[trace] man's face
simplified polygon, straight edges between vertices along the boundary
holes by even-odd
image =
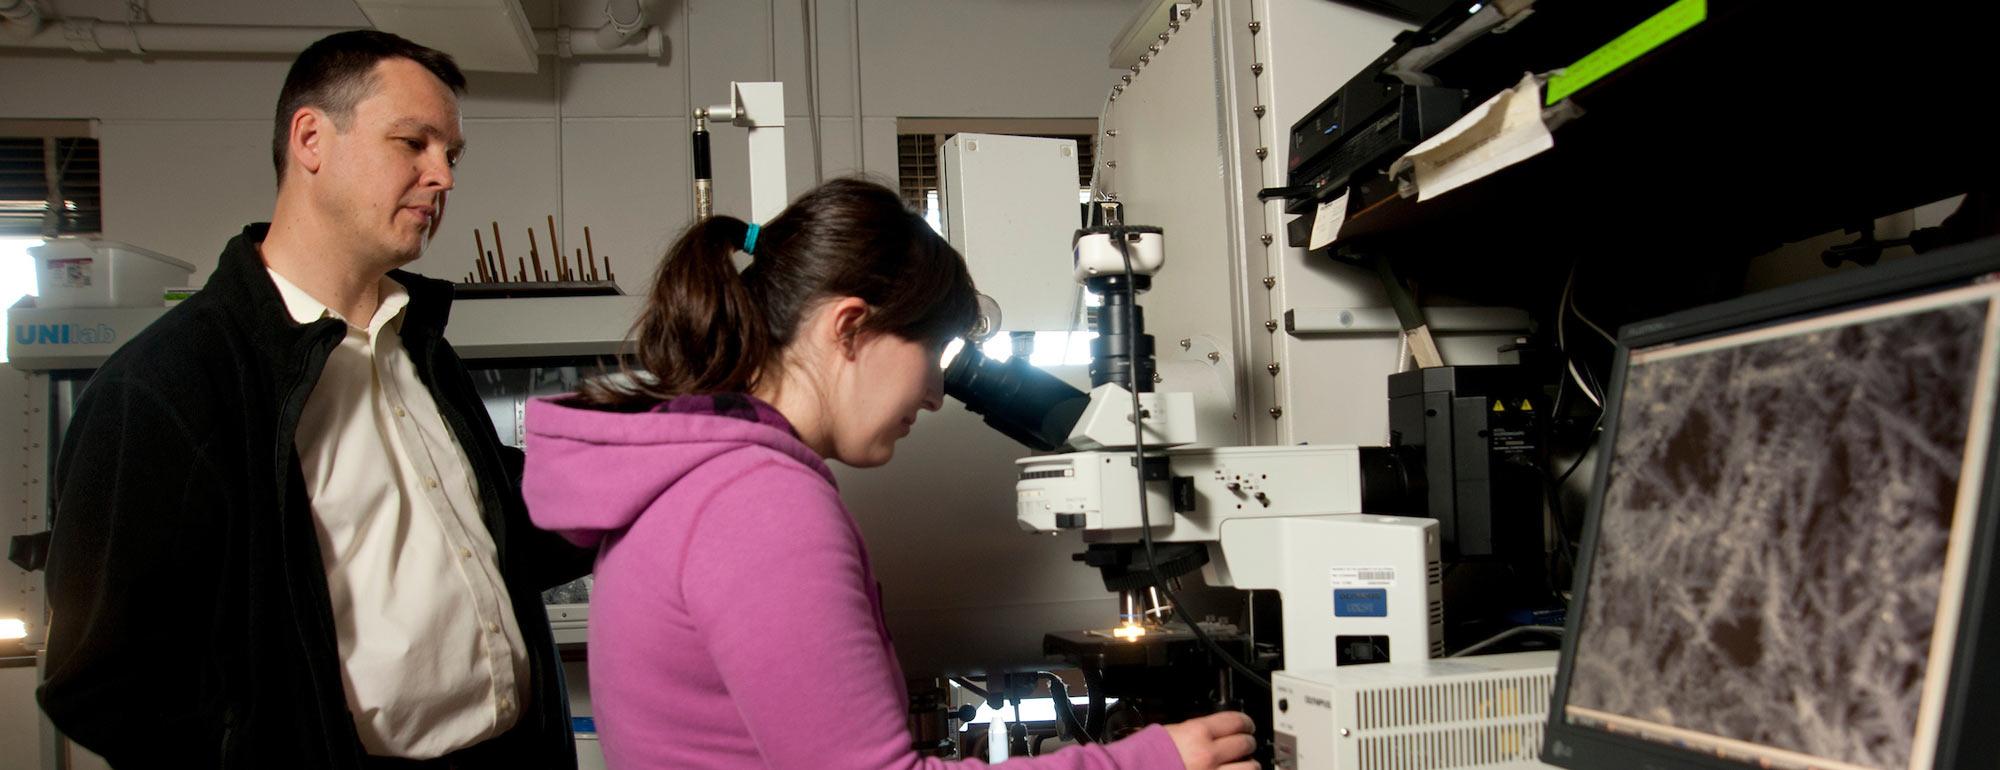
[[[377,63],[373,73],[374,89],[356,105],[346,131],[335,130],[322,139],[322,164],[315,202],[340,230],[335,236],[350,254],[370,267],[399,267],[417,259],[442,216],[446,191],[454,186],[453,168],[464,145],[457,97],[443,82],[413,60],[394,58]]]

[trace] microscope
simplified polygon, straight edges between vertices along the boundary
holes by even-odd
[[[1091,390],[1082,392],[1017,356],[1000,363],[968,344],[946,369],[944,389],[995,429],[1039,453],[1017,461],[1016,518],[1030,534],[1079,534],[1088,548],[1075,558],[1100,571],[1106,589],[1120,595],[1120,616],[1101,628],[1050,633],[1044,650],[1101,677],[1129,703],[1153,694],[1161,709],[1146,715],[1164,721],[1225,707],[1261,712],[1271,707],[1261,692],[1237,702],[1229,670],[1261,682],[1276,667],[1322,669],[1355,663],[1429,659],[1444,654],[1440,522],[1427,517],[1368,513],[1420,509],[1413,453],[1403,449],[1344,446],[1199,447],[1192,393],[1154,391],[1154,345],[1137,300],[1166,263],[1162,229],[1115,223],[1077,231],[1073,244],[1074,279],[1103,299],[1092,344]],[[1282,645],[1260,644],[1250,628],[1192,618],[1178,599],[1184,580],[1199,570],[1205,585],[1269,591],[1277,597]],[[1174,690],[1212,695],[1210,702],[1167,707]]]

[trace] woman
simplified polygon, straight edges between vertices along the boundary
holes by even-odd
[[[809,192],[761,229],[724,216],[698,222],[679,238],[660,270],[636,332],[638,371],[624,384],[596,384],[571,397],[529,404],[525,491],[535,524],[598,548],[589,643],[591,689],[606,762],[613,768],[938,768],[948,764],[916,755],[906,728],[906,686],[887,634],[863,542],[824,460],[871,468],[886,463],[921,411],[941,407],[940,350],[970,326],[976,311],[974,290],[962,258],[887,188],[857,180],[836,180]],[[1225,713],[1010,764],[1021,768],[1255,770],[1244,758],[1254,748],[1247,716]],[[740,249],[753,259],[739,275],[731,257]]]

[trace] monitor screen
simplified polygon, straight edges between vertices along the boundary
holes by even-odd
[[[1610,456],[1599,474],[1557,714],[1559,725],[1670,749],[1656,756],[1700,757],[1703,763],[1766,768],[1932,768],[1992,424],[1998,285],[1961,283],[1948,288],[1627,350],[1606,433]],[[1545,759],[1566,765],[1559,745]]]

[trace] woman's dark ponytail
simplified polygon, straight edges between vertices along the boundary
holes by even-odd
[[[964,332],[977,314],[976,294],[962,257],[921,218],[907,209],[896,192],[877,183],[852,178],[832,180],[804,194],[758,232],[750,266],[739,273],[732,255],[745,249],[750,225],[734,217],[716,216],[692,224],[668,251],[655,277],[646,308],[634,328],[627,383],[592,381],[579,394],[584,402],[611,409],[641,409],[679,395],[752,391],[791,342],[803,317],[821,298],[859,296],[871,306],[860,333],[892,333],[907,339],[939,343]]]
[[[641,406],[683,394],[749,391],[768,362],[772,346],[762,309],[736,268],[732,254],[740,250],[747,232],[747,223],[733,217],[715,216],[693,224],[672,247],[655,275],[646,309],[633,328],[632,363],[643,373],[617,385],[596,381],[588,383],[581,396],[603,406]]]

